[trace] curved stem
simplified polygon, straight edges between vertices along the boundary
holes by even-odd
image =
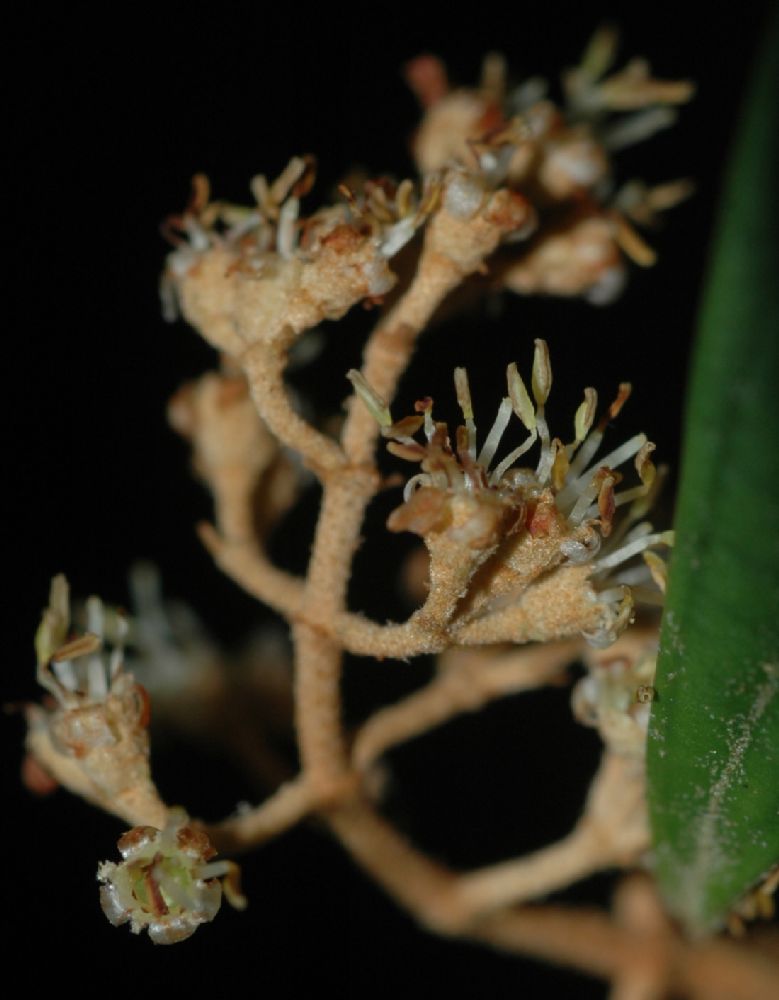
[[[344,454],[338,443],[319,432],[293,409],[283,378],[287,362],[289,348],[294,340],[294,334],[290,328],[288,337],[258,341],[246,350],[241,357],[241,364],[245,372],[253,399],[260,415],[278,440],[298,452],[306,465],[320,477],[326,472],[343,466],[345,462]]]
[[[440,671],[430,684],[397,703],[374,713],[358,732],[353,745],[352,758],[356,768],[364,773],[387,750],[445,723],[458,714],[478,710],[494,699],[554,682],[563,667],[575,659],[580,649],[580,643],[571,642],[534,647],[516,652],[497,654],[488,651],[452,650],[443,657]]]
[[[290,828],[310,813],[317,804],[311,793],[310,785],[301,777],[297,778],[280,787],[256,809],[234,816],[215,824],[204,825],[204,829],[219,853],[234,854],[258,845]]]
[[[197,526],[199,538],[220,568],[246,591],[285,617],[294,619],[299,613],[303,596],[303,581],[274,566],[260,548],[243,544],[234,544],[222,538],[213,525],[203,522]]]

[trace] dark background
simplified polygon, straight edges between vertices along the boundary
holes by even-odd
[[[654,270],[634,273],[619,303],[602,310],[578,302],[508,299],[431,331],[402,387],[404,402],[431,392],[453,416],[450,369],[468,363],[483,427],[493,418],[507,361],[529,365],[535,335],[549,339],[563,421],[568,421],[585,383],[607,394],[618,380],[632,380],[636,392],[620,424],[625,437],[643,428],[658,442],[658,455],[676,464],[687,359],[722,169],[765,4],[710,5],[705,23],[641,6],[580,5],[575,13],[554,3],[508,16],[486,2],[465,13],[382,7],[308,14],[230,4],[137,14],[113,7],[110,24],[98,14],[29,12],[6,37],[19,62],[5,84],[8,124],[5,246],[10,267],[11,318],[6,323],[5,431],[6,635],[12,645],[1,676],[4,703],[36,698],[31,641],[53,572],[66,571],[75,592],[125,602],[127,568],[140,556],[159,565],[168,594],[186,599],[224,644],[235,647],[266,615],[215,570],[194,537],[193,524],[209,512],[208,498],[189,475],[187,451],[164,423],[164,403],[181,382],[213,365],[213,354],[181,323],[168,327],[160,317],[156,286],[166,248],[157,231],[163,216],[184,206],[193,172],[207,172],[217,196],[244,201],[254,172],[275,176],[294,153],[317,153],[320,177],[308,206],[324,201],[342,173],[355,164],[400,176],[413,172],[406,145],[419,113],[398,69],[423,50],[444,56],[454,82],[475,83],[485,51],[503,50],[516,77],[550,75],[576,60],[594,27],[608,15],[624,27],[622,56],[647,55],[660,77],[693,77],[700,91],[675,128],[621,156],[618,173],[657,181],[691,175],[699,192],[649,238],[661,256]],[[44,802],[32,799],[17,783],[23,728],[17,715],[3,719],[7,948],[40,985],[89,981],[119,994],[171,987],[231,988],[245,974],[283,998],[333,986],[340,995],[388,995],[423,988],[459,995],[604,996],[604,987],[549,968],[426,936],[364,879],[321,830],[303,827],[245,860],[245,887],[252,905],[244,916],[228,910],[186,944],[164,950],[110,927],[97,908],[95,862],[112,856],[120,826],[60,792]],[[565,691],[508,700],[393,754],[389,810],[418,843],[457,867],[484,863],[536,847],[564,833],[576,816],[597,757],[597,739],[570,721]],[[179,743],[154,759],[164,795],[214,819],[253,794],[226,762]],[[337,411],[347,387],[340,374],[356,363],[372,317],[359,310],[331,328],[321,361],[292,379],[321,414]],[[354,580],[361,607],[378,616],[406,614],[392,583],[397,550],[387,546],[380,525],[397,499],[389,496],[372,509]],[[421,683],[430,665],[349,664],[345,699],[350,721]],[[302,571],[317,498],[311,493],[275,549],[287,565]],[[568,896],[606,901],[611,883],[599,877]]]

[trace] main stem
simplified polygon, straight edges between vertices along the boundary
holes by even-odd
[[[296,653],[296,708],[299,745],[303,769],[311,783],[325,786],[337,782],[349,765],[341,726],[341,667],[343,650],[341,644],[328,635],[337,616],[344,611],[353,556],[358,544],[365,511],[380,482],[373,462],[379,428],[366,409],[353,399],[342,437],[348,465],[332,471],[323,481],[323,496],[304,593],[301,619],[293,631]],[[396,306],[378,326],[366,346],[363,373],[387,401],[393,399],[399,379],[407,367],[419,332],[423,329],[448,287],[422,287],[419,276]]]

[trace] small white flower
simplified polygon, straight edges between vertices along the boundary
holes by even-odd
[[[129,922],[133,934],[146,930],[155,944],[172,944],[190,937],[200,924],[212,921],[220,907],[223,886],[219,879],[224,877],[225,894],[234,907],[243,908],[247,902],[238,889],[238,867],[230,861],[212,861],[215,852],[207,836],[192,825],[183,810],[172,809],[164,830],[147,827],[136,827],[124,834],[117,844],[124,860],[118,863],[104,862],[98,868],[101,906],[108,920],[116,926]]]

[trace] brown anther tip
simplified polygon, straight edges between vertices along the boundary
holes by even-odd
[[[59,787],[59,782],[48,773],[33,755],[28,753],[23,759],[21,767],[21,779],[22,783],[28,791],[37,796],[42,797],[49,795]]]
[[[411,60],[405,65],[403,73],[405,80],[423,107],[428,108],[440,102],[447,94],[450,88],[444,63],[437,57],[431,54],[423,54]]]
[[[293,186],[291,192],[292,196],[298,198],[302,198],[311,191],[316,179],[317,160],[312,154],[305,154],[302,158],[305,164],[303,172],[300,178]]]
[[[597,428],[602,431],[607,425],[609,421],[614,419],[618,416],[631,394],[632,390],[632,383],[623,382],[619,384],[617,395],[602,418]]]
[[[210,198],[210,183],[207,176],[203,173],[197,173],[192,177],[191,184],[191,195],[186,210],[187,214],[199,215],[207,206]]]
[[[195,532],[200,541],[212,556],[216,556],[223,549],[225,544],[224,540],[220,535],[214,525],[207,521],[200,521],[195,526]]]

